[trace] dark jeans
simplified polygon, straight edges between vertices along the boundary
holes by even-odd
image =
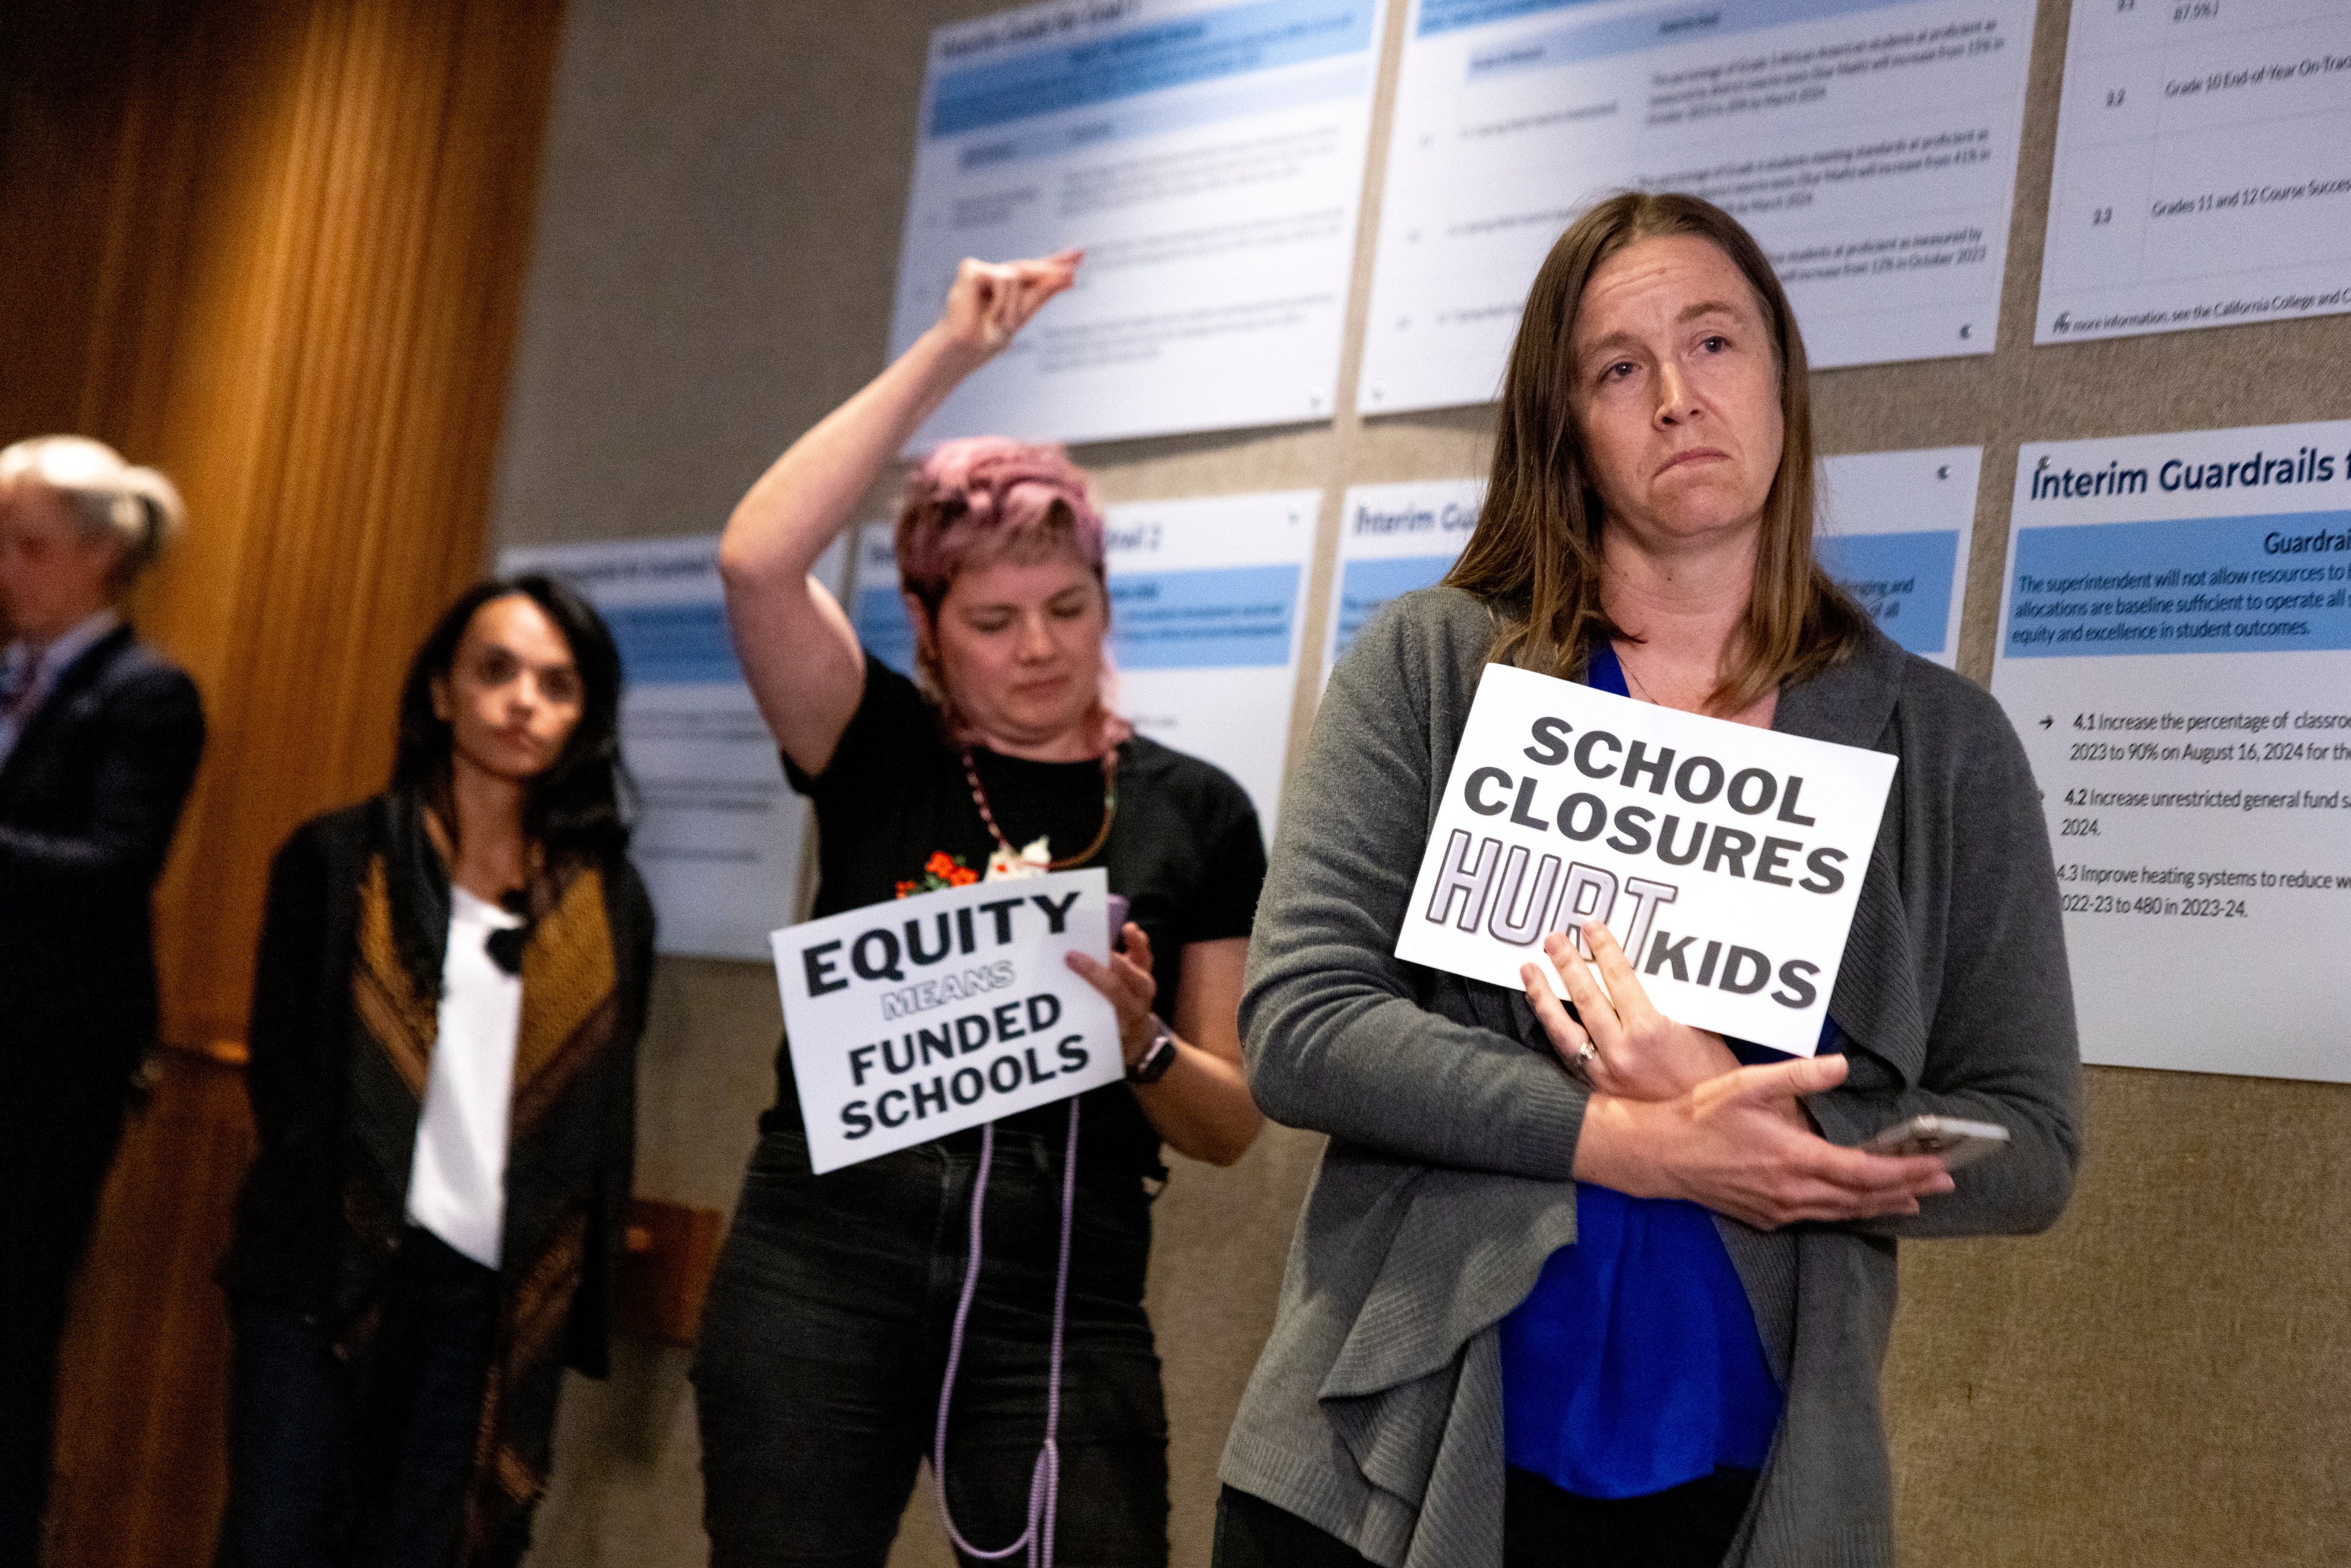
[[[231,1494],[215,1568],[441,1568],[454,1561],[474,1466],[486,1374],[498,1309],[497,1275],[420,1229],[412,1229],[384,1290],[379,1328],[367,1354],[365,1387],[334,1352],[329,1333],[299,1312],[258,1300],[234,1301],[235,1361],[231,1402]]]
[[[58,1348],[65,1324],[71,1284],[89,1238],[99,1198],[122,1126],[123,1087],[119,1078],[72,1097],[69,1103],[15,1082],[0,1089],[0,1210],[8,1214],[5,1254],[0,1254],[0,1568],[31,1568],[37,1561],[51,1464]]]
[[[1526,1470],[1507,1470],[1504,1529],[1504,1568],[1719,1568],[1740,1525],[1756,1480],[1755,1472],[1728,1469],[1652,1496],[1612,1500],[1580,1498]],[[1214,1568],[1371,1568],[1368,1559],[1321,1529],[1262,1499],[1226,1487],[1219,1499],[1213,1556]]]
[[[882,1565],[932,1437],[941,1378],[962,1274],[977,1150],[967,1142],[927,1145],[813,1177],[797,1130],[768,1132],[755,1155],[705,1308],[695,1368],[713,1568]],[[1150,1235],[1148,1199],[1138,1178],[1081,1183],[1071,1261],[1061,1395],[1056,1561],[1063,1568],[1159,1568],[1166,1560],[1166,1431],[1156,1354],[1142,1300]],[[1044,1432],[1049,1339],[1060,1227],[1061,1140],[1000,1132],[984,1210],[984,1262],[955,1391],[948,1465],[950,1503],[966,1538],[983,1551],[1007,1545],[1023,1530],[1033,1463]]]

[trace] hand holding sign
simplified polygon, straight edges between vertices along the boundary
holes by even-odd
[[[1116,1014],[1122,1058],[1130,1065],[1150,1043],[1157,1029],[1151,1009],[1156,993],[1153,955],[1148,937],[1140,925],[1127,921],[1121,928],[1119,945],[1105,964],[1074,950],[1066,956],[1067,966],[1103,995]]]
[[[1598,918],[1584,921],[1581,933],[1594,957],[1587,963],[1566,934],[1555,932],[1545,939],[1544,951],[1575,1006],[1576,1017],[1571,1019],[1539,965],[1524,963],[1520,971],[1530,1002],[1561,1059],[1599,1092],[1643,1100],[1670,1100],[1740,1066],[1719,1034],[1679,1023],[1656,1011],[1609,927]]]

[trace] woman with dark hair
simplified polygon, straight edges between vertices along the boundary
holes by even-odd
[[[36,1563],[49,1478],[57,1365],[70,1286],[93,1225],[139,1061],[156,1043],[159,1013],[150,902],[204,748],[204,723],[198,692],[187,675],[137,634],[118,606],[180,527],[183,505],[169,479],[84,436],[34,437],[0,449],[0,1209],[6,1217],[0,1266],[0,1568]]]
[[[964,262],[939,322],[873,382],[791,445],[737,506],[720,552],[737,650],[795,788],[812,798],[821,841],[820,916],[941,884],[1098,865],[1132,914],[1108,965],[1071,958],[1118,1011],[1127,1081],[820,1176],[812,1174],[788,1055],[707,1302],[695,1371],[713,1563],[722,1568],[776,1563],[882,1564],[925,1457],[951,1531],[995,1555],[1153,1568],[1166,1559],[1166,1432],[1157,1358],[1142,1299],[1162,1144],[1220,1165],[1240,1157],[1259,1127],[1242,1074],[1236,1013],[1246,941],[1265,862],[1249,797],[1221,770],[1141,737],[1114,712],[1106,685],[1103,519],[1084,476],[1059,449],[988,437],[943,444],[910,477],[896,531],[899,572],[921,685],[869,654],[810,569],[927,413],[1072,279],[1076,255],[1002,265]]]
[[[476,585],[450,607],[415,655],[402,693],[396,760],[387,791],[298,828],[273,862],[254,994],[248,1082],[259,1141],[222,1272],[235,1326],[230,1499],[216,1560],[225,1567],[484,1568],[519,1561],[546,1476],[562,1369],[604,1374],[613,1275],[631,1190],[635,1063],[652,961],[653,911],[626,852],[618,736],[621,662],[605,625],[584,600],[559,581],[529,576]]]
[[[1216,1556],[1222,1568],[1490,1568],[1496,1564],[1865,1568],[1893,1561],[1891,1479],[1876,1388],[1895,1301],[1896,1238],[2026,1232],[2053,1224],[2069,1195],[2079,1151],[2078,1070],[2056,886],[2036,791],[2015,735],[1981,689],[1896,647],[1829,580],[1812,555],[1813,447],[1802,336],[1768,260],[1736,220],[1692,196],[1619,194],[1573,223],[1536,277],[1508,368],[1488,495],[1472,540],[1444,586],[1399,598],[1365,627],[1333,672],[1274,852],[1243,1009],[1253,1088],[1270,1116],[1332,1134],[1297,1236],[1277,1321],[1226,1448]],[[1792,1059],[1666,1019],[1602,921],[1582,923],[1593,964],[1555,927],[1543,946],[1575,1003],[1571,1014],[1532,964],[1522,993],[1401,962],[1394,954],[1427,831],[1483,668],[1503,663],[1697,714],[1893,754],[1900,759],[1816,1057]],[[2007,1152],[1961,1171],[1850,1146],[1921,1112],[2002,1124],[2013,1136]]]

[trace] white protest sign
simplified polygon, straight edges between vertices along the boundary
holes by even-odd
[[[1651,706],[1528,671],[1493,664],[1483,673],[1395,950],[1397,957],[1517,989],[1520,964],[1540,963],[1542,936],[1599,916],[1612,927],[1656,1007],[1678,1021],[1800,1055],[1814,1051],[1896,762],[1894,757]]]
[[[1106,959],[1110,935],[1106,873],[1094,869],[977,883],[862,907],[771,934],[789,1045],[813,1170],[823,1173],[1118,1081],[1124,1075],[1116,1017],[1108,1001],[1064,962],[1069,952]]]

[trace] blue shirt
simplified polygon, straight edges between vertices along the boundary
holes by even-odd
[[[1691,1202],[1635,1198],[1593,1183],[1577,1184],[1577,1243],[1552,1254],[1531,1293],[1500,1324],[1506,1459],[1583,1497],[1615,1499],[1652,1494],[1705,1477],[1719,1467],[1758,1469],[1767,1458],[1784,1399],[1770,1368],[1745,1291],[1708,1210]],[[1619,695],[1630,695],[1613,649],[1604,643],[1589,663],[1587,684]],[[1734,1053],[1750,1063],[1785,1059],[1781,1052],[1732,1040]],[[1842,1045],[1833,1020],[1823,1029],[1821,1051]]]

